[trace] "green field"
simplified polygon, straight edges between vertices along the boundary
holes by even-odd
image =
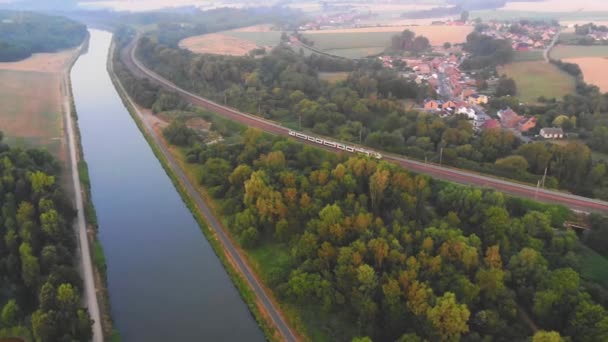
[[[577,58],[580,57],[608,57],[608,46],[589,46],[567,45],[557,45],[551,52],[551,57],[555,59]]]
[[[552,64],[541,61],[528,61],[526,62],[514,62],[501,67],[498,70],[499,74],[504,74],[514,79],[517,85],[518,93],[518,97],[523,101],[529,103],[535,103],[539,97],[543,96],[547,98],[561,98],[565,95],[570,94],[575,92],[575,81],[573,77],[562,71]]]
[[[514,61],[516,62],[531,61],[539,61],[544,60],[543,51],[541,50],[534,50],[530,51],[516,51],[514,57]]]
[[[314,47],[321,50],[340,49],[353,49],[357,48],[361,49],[368,48],[387,48],[390,44],[392,36],[399,33],[401,31],[396,31],[392,32],[355,32],[333,33],[326,33],[308,34],[304,33],[304,37],[314,42]]]

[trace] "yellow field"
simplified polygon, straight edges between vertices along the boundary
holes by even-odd
[[[0,114],[0,128],[4,133],[8,142],[28,146],[45,147],[56,156],[63,160],[67,160],[66,145],[63,136],[63,118],[62,83],[63,75],[74,53],[74,50],[50,54],[38,54],[20,62],[6,63],[0,63]]]
[[[583,72],[585,82],[591,84],[598,86],[602,92],[608,92],[608,59],[605,57],[581,57],[579,58],[572,58],[566,59],[563,61],[570,63],[578,64]]]
[[[315,31],[306,31],[304,33],[314,39],[314,35],[319,35],[330,34],[334,35],[339,34],[355,34],[378,33],[385,33],[388,40],[384,43],[389,44],[391,35],[399,33],[405,30],[409,30],[414,32],[418,35],[422,35],[428,38],[432,46],[441,46],[444,42],[457,43],[462,43],[466,41],[466,36],[473,31],[474,26],[456,26],[434,25],[420,25],[418,26],[389,26],[373,27],[346,29],[319,30]]]
[[[247,55],[250,51],[259,47],[254,43],[248,40],[217,33],[219,34],[209,34],[186,38],[179,43],[180,48],[187,49],[195,53],[206,54],[214,54],[223,55],[242,56]]]
[[[573,77],[562,71],[554,65],[543,61],[527,61],[525,62],[516,62],[505,65],[498,68],[499,74],[505,74],[506,76],[514,79],[516,83],[518,92],[518,96],[523,102],[536,103],[539,97],[554,98],[560,99],[565,95],[575,93],[575,81]]]
[[[550,12],[577,12],[608,11],[608,1],[602,0],[586,0],[582,1],[562,0],[544,0],[546,1],[530,2],[509,2],[500,10],[527,11]]]

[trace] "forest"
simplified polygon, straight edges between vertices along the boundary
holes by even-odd
[[[201,184],[216,201],[228,228],[254,261],[260,275],[286,308],[291,318],[312,340],[343,341],[395,340],[402,341],[504,341],[525,340],[533,336],[535,341],[561,341],[560,336],[575,341],[599,341],[608,339],[608,319],[605,308],[608,299],[606,292],[580,276],[579,239],[574,232],[560,228],[569,214],[568,209],[514,199],[497,192],[443,183],[425,176],[413,174],[393,164],[364,158],[333,154],[283,138],[269,136],[253,129],[245,130],[236,141],[206,145],[197,140],[196,134],[182,125],[174,124],[165,130],[165,138],[180,145],[186,159],[199,175]]]
[[[0,318],[0,337],[22,337],[29,341],[89,341],[92,336],[92,322],[86,309],[81,306],[81,296],[82,282],[75,262],[77,245],[71,222],[75,214],[70,201],[60,184],[61,177],[59,164],[46,150],[11,148],[0,141],[0,236]]]
[[[82,43],[88,33],[85,25],[63,17],[45,15],[31,12],[15,11],[0,11],[0,62],[5,62],[16,61],[30,57],[33,53],[55,52],[66,49],[75,47]]]

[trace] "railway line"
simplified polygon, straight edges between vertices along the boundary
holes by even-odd
[[[528,185],[493,177],[431,163],[427,163],[391,154],[382,153],[382,158],[388,161],[396,163],[414,172],[428,175],[439,179],[467,185],[491,188],[511,195],[535,200],[547,203],[563,205],[575,210],[589,212],[608,213],[608,202],[592,199],[563,192],[541,189]],[[277,123],[227,107],[201,97],[177,86],[168,80],[150,70],[140,61],[136,58],[137,37],[126,49],[122,57],[129,70],[137,75],[143,76],[160,85],[179,94],[193,105],[198,106],[250,127],[254,127],[271,134],[297,138],[290,130]],[[315,145],[320,143],[299,138],[303,142]],[[381,151],[369,151],[373,153],[381,154]],[[316,137],[320,139],[326,138]]]

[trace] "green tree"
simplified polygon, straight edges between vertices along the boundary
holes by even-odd
[[[2,309],[0,317],[1,321],[3,327],[12,327],[16,326],[19,322],[20,315],[20,311],[19,307],[13,298],[6,303]]]
[[[461,335],[469,331],[469,327],[467,323],[470,316],[470,312],[466,305],[457,303],[454,293],[447,292],[441,297],[437,298],[437,303],[427,311],[427,316],[434,328],[439,339],[443,341],[456,341],[460,339]]]

